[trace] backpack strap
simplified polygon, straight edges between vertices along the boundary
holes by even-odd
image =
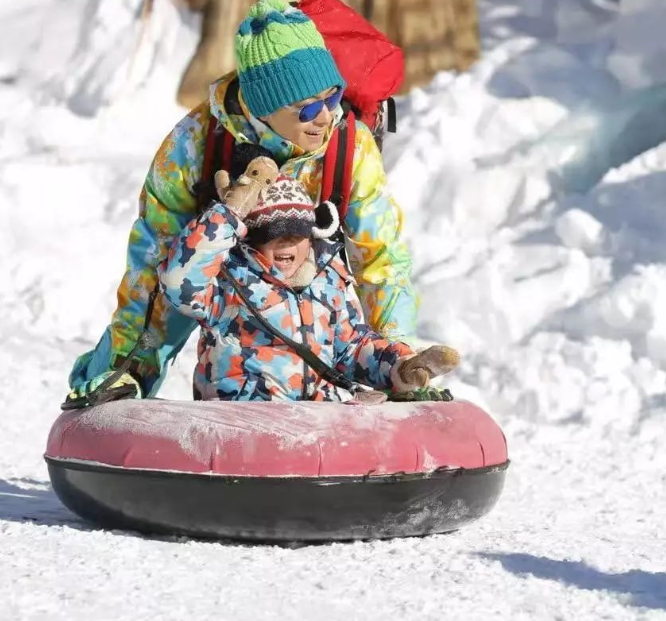
[[[215,167],[212,173],[214,175],[215,171],[220,170],[231,172],[231,162],[232,162],[235,140],[233,136],[227,129],[222,126],[220,132],[221,140],[216,143],[217,145],[214,162]],[[242,114],[243,112],[239,102],[239,81],[236,76],[229,84],[226,91],[224,99],[224,105],[225,109],[228,114]]]
[[[210,200],[210,193],[208,187],[214,175],[213,170],[217,138],[216,134],[217,124],[217,120],[215,116],[211,114],[207,131],[202,166],[202,170],[200,182],[197,186],[197,196],[198,210],[200,213],[205,210]]]
[[[198,209],[201,214],[216,197],[214,182],[214,175],[217,170],[223,170],[230,171],[235,141],[233,135],[223,126],[219,124],[216,117],[211,114],[207,132],[203,158],[201,179],[197,188],[197,195]],[[238,100],[239,85],[237,77],[228,84],[224,100],[225,110],[233,114],[243,113]]]
[[[395,100],[393,97],[389,97],[386,101],[387,109],[387,127],[386,131],[393,133],[397,133],[397,117]]]
[[[340,221],[343,222],[348,209],[351,192],[354,149],[355,149],[356,117],[353,110],[347,109],[343,120],[333,133],[324,158],[321,195],[323,200],[329,200],[335,204],[338,210]]]

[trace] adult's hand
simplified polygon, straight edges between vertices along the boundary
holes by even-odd
[[[123,398],[142,398],[142,391],[139,383],[130,373],[124,373],[116,380],[101,391],[99,389],[105,381],[117,371],[107,371],[89,380],[76,388],[69,393],[63,406],[65,409],[69,408],[86,407],[93,405],[96,400],[101,402]]]

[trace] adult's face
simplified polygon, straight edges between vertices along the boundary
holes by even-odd
[[[277,134],[297,145],[307,152],[314,151],[323,144],[327,130],[332,123],[334,111],[330,111],[326,105],[321,106],[321,110],[311,121],[301,121],[300,118],[302,109],[309,104],[324,100],[337,92],[337,86],[318,93],[312,97],[281,108],[269,116],[261,117]]]

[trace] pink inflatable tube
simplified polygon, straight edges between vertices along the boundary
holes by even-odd
[[[483,515],[493,507],[501,492],[508,463],[506,441],[498,425],[480,408],[465,401],[393,403],[375,405],[299,402],[182,402],[158,400],[122,400],[83,410],[65,411],[55,422],[48,439],[46,456],[53,485],[62,502],[76,513],[103,526],[207,537],[270,540],[319,540],[394,537],[451,531]]]

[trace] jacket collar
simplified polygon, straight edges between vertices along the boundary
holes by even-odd
[[[355,279],[347,267],[341,256],[341,251],[344,247],[344,243],[331,241],[323,239],[324,240],[315,240],[314,245],[319,273],[327,267],[333,270],[348,284],[355,284]]]

